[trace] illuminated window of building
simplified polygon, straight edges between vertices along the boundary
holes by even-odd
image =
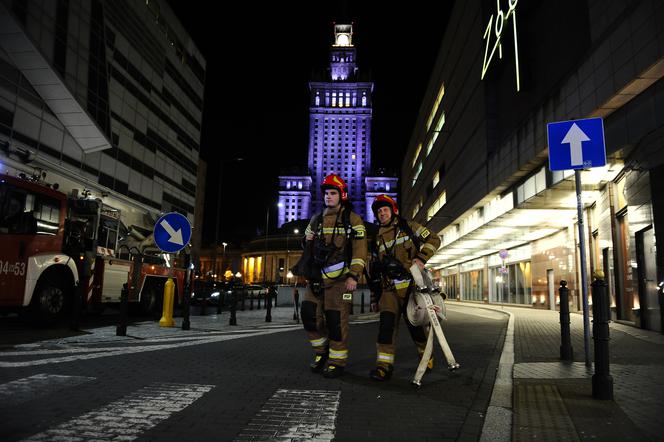
[[[412,166],[414,167],[416,163],[422,147],[422,143],[419,143],[417,147],[414,155],[412,161]]]
[[[346,92],[346,107],[349,107],[350,105],[350,92]]]
[[[441,114],[435,127],[427,148],[427,156],[428,156],[432,149],[434,144],[440,133],[445,122],[445,115],[444,110]]]
[[[364,108],[367,104],[367,101],[366,92],[363,92],[362,101],[362,105]]]
[[[440,175],[439,171],[436,171],[436,172],[434,175],[432,183],[433,188],[435,188],[437,185],[440,179]]]
[[[430,114],[427,120],[426,129],[428,131],[435,116],[437,112],[440,103],[444,95],[445,91],[445,87],[444,83],[442,83],[435,101]]]
[[[422,162],[420,162],[417,167],[415,173],[414,173],[411,186],[414,186],[417,180],[422,169]]]
[[[390,190],[390,185],[391,184],[387,183],[385,185],[385,190],[388,191]]]
[[[332,95],[332,100],[331,105],[332,107],[336,106],[336,92],[333,92]]]
[[[429,221],[446,203],[446,191],[443,191],[439,196],[433,203],[429,208],[427,212],[427,221]]]
[[[315,101],[315,105],[318,106],[320,105],[320,97],[318,91],[316,94]]]
[[[302,182],[298,182],[298,189],[302,189]]]

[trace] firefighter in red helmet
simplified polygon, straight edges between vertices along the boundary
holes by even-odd
[[[353,299],[353,293],[363,272],[367,257],[366,229],[360,216],[351,210],[347,185],[341,177],[334,173],[325,177],[321,184],[325,207],[322,213],[313,216],[305,232],[305,254],[310,246],[312,266],[316,269],[313,274],[308,274],[308,285],[301,307],[301,317],[304,328],[315,353],[314,361],[310,365],[312,372],[322,372],[326,378],[335,378],[342,375],[348,358],[347,346],[349,326],[348,320]]]
[[[378,302],[378,309],[380,313],[379,331],[377,341],[377,365],[370,373],[370,377],[379,381],[388,380],[392,375],[396,349],[396,341],[400,316],[403,314],[412,338],[416,344],[420,355],[424,352],[426,337],[423,327],[415,327],[406,318],[404,312],[412,282],[412,276],[408,270],[414,263],[423,269],[426,262],[436,252],[441,242],[439,237],[414,221],[408,221],[400,217],[396,201],[388,195],[383,194],[377,196],[372,204],[372,210],[379,224],[374,246],[377,253],[377,266],[371,266],[380,276],[382,283],[382,293]],[[434,360],[430,360],[429,364],[431,369]],[[372,280],[378,276],[371,274]]]

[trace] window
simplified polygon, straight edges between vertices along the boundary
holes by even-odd
[[[427,221],[428,221],[435,216],[434,215],[446,204],[446,191],[443,191],[430,207],[427,212]]]
[[[10,185],[3,182],[0,186],[0,233],[15,234],[30,234],[57,235],[60,224],[60,201],[43,195],[36,195]]]
[[[417,147],[414,155],[412,161],[412,166],[414,167],[418,158],[419,155],[422,147],[422,143],[419,143]]]
[[[437,171],[436,172],[434,175],[432,183],[432,186],[435,190],[435,188],[439,182],[440,178],[440,173],[441,172]]]

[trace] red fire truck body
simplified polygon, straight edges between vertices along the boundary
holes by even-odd
[[[108,302],[119,302],[123,285],[128,284],[128,301],[142,304],[144,312],[159,313],[164,284],[168,277],[172,277],[176,285],[177,298],[182,299],[185,269],[167,268],[159,258],[144,255],[134,246],[131,250],[119,243],[120,212],[105,206],[102,201],[84,198],[68,198],[65,194],[38,182],[0,174],[0,309],[28,308],[43,322],[52,322],[65,314],[78,290],[82,300],[93,310]]]

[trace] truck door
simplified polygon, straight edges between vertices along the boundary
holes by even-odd
[[[22,306],[26,281],[28,258],[38,253],[60,251],[62,244],[61,213],[63,212],[62,201],[31,191],[27,188],[23,188],[7,180],[0,180],[0,245],[0,302],[0,306]]]

